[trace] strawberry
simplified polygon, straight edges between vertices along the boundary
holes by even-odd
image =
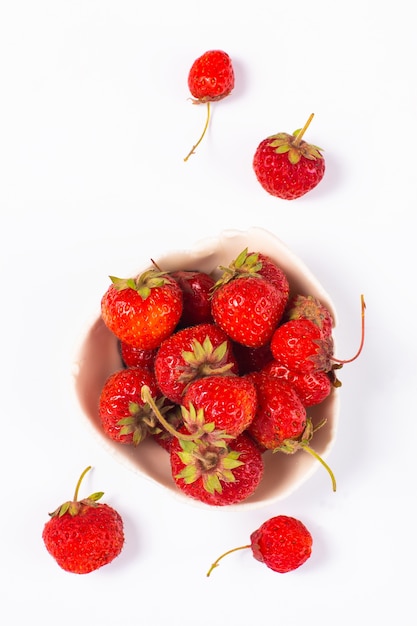
[[[311,557],[313,541],[312,535],[303,523],[296,518],[284,515],[279,515],[269,519],[250,535],[250,543],[227,551],[218,558],[212,565],[207,573],[209,577],[214,568],[218,566],[221,559],[227,555],[238,550],[250,548],[254,558],[262,563],[275,572],[286,573],[297,569]]]
[[[163,399],[162,394],[157,385],[154,373],[148,369],[141,367],[123,369],[115,372],[108,377],[101,391],[99,402],[99,414],[103,430],[109,438],[123,444],[138,445],[148,434],[160,431],[159,422],[148,403],[143,402],[141,395],[142,387],[145,385],[149,387],[152,397],[159,399],[159,404],[162,409]],[[163,411],[167,410],[166,406]]]
[[[261,141],[255,152],[253,160],[253,168],[257,179],[263,188],[271,195],[288,200],[299,198],[317,186],[324,176],[325,170],[325,160],[320,150],[317,146],[306,143],[302,138],[313,118],[313,113],[303,128],[296,131],[292,134],[282,132],[271,136]]]
[[[200,103],[211,102],[219,100],[224,98],[230,94],[234,87],[234,72],[230,56],[226,52],[219,50],[211,50],[206,52],[196,59],[192,65],[188,75],[188,87],[193,97]]]
[[[180,404],[187,385],[195,379],[228,371],[237,373],[237,364],[232,351],[231,343],[224,331],[214,324],[199,324],[194,326],[178,330],[162,342],[157,354],[154,367],[157,382],[162,393],[170,400],[175,403]]]
[[[53,512],[44,527],[42,537],[47,550],[63,570],[78,574],[86,574],[98,569],[114,560],[121,553],[124,543],[124,537],[123,520],[117,511],[108,505],[97,501],[103,496],[102,492],[94,493],[87,498],[78,501],[78,493],[80,485],[85,475],[92,467],[87,467],[81,475],[77,484],[73,500],[64,503]]]
[[[334,323],[333,318],[328,308],[318,299],[311,295],[305,296],[306,295],[297,294],[291,298],[288,304],[285,316],[287,320],[293,320],[302,318],[311,320],[319,327],[323,336],[331,336]]]
[[[332,369],[333,349],[333,341],[331,337],[322,335],[320,328],[312,320],[300,318],[285,322],[276,329],[271,339],[271,351],[275,360],[282,365],[286,366],[291,371],[304,374],[314,372],[322,371],[327,372]]]
[[[322,371],[306,373],[294,373],[285,366],[272,359],[271,361],[262,368],[262,373],[288,381],[293,387],[300,399],[304,407],[308,407],[319,404],[330,394],[333,386],[339,386],[336,381],[332,381],[328,373]]]
[[[257,391],[258,405],[255,416],[248,428],[248,432],[260,446],[267,449],[276,450],[288,439],[295,439],[303,433],[306,425],[306,410],[292,385],[288,382],[279,378],[260,373],[254,373],[247,376],[254,382]]]
[[[113,332],[118,339],[139,348],[149,350],[159,347],[160,343],[173,332],[181,317],[183,308],[183,298],[181,289],[176,281],[167,274],[151,268],[135,278],[125,279],[110,277],[112,283],[102,298],[101,305],[102,318],[107,327]]]
[[[234,341],[252,348],[261,347],[269,341],[284,312],[287,301],[287,295],[274,285],[272,281],[261,275],[262,265],[257,254],[250,253],[245,248],[228,267],[220,267],[224,272],[213,288],[211,303],[213,319],[227,334]]]
[[[175,271],[170,274],[178,283],[183,293],[183,310],[179,326],[184,327],[204,323],[208,323],[212,322],[210,295],[215,282],[214,278],[205,272],[193,271]]]
[[[214,423],[216,429],[222,431],[235,438],[244,431],[252,421],[255,415],[257,407],[257,393],[255,385],[250,379],[231,375],[214,375],[193,381],[186,389],[182,402],[182,406],[189,410],[191,404],[196,411],[203,411],[205,422]]]
[[[230,56],[225,52],[221,50],[211,50],[206,52],[194,61],[189,71],[188,78],[188,87],[194,99],[192,103],[197,104],[205,103],[207,106],[207,112],[206,123],[202,134],[197,142],[183,161],[188,160],[202,140],[207,130],[209,123],[211,110],[210,103],[223,99],[229,95],[234,87],[235,80],[233,66]]]
[[[127,342],[119,342],[120,353],[124,367],[144,367],[152,370],[154,366],[155,356],[156,358],[157,348],[147,350],[136,347],[126,343]]]
[[[207,439],[203,438],[192,441],[185,441],[175,437],[171,444],[170,454],[172,475],[176,485],[187,496],[209,505],[216,506],[233,505],[241,502],[254,493],[262,478],[264,468],[261,450],[244,432],[234,439],[224,439],[220,431],[217,440],[213,435]],[[189,432],[184,427],[183,432]]]

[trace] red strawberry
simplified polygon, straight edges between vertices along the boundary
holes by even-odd
[[[255,415],[257,407],[257,393],[255,385],[250,379],[237,376],[218,375],[202,378],[192,382],[186,389],[182,402],[182,406],[189,410],[191,404],[196,411],[203,411],[205,423],[214,423],[215,429],[223,431],[235,438],[244,431],[252,421]]]
[[[230,56],[226,52],[219,50],[211,50],[206,52],[194,61],[189,72],[188,79],[188,87],[193,97],[200,103],[211,102],[219,100],[224,98],[230,94],[234,87],[234,72]]]
[[[312,119],[313,113],[303,128],[294,132],[292,135],[287,133],[278,133],[263,140],[256,150],[253,160],[253,168],[258,181],[265,190],[272,195],[280,198],[289,200],[299,198],[317,186],[324,176],[325,168],[325,161],[318,147],[305,142],[302,138]]]
[[[157,348],[146,350],[131,345],[124,342],[120,342],[120,352],[123,364],[127,367],[144,367],[153,370],[155,358],[157,352]]]
[[[210,438],[193,441],[183,441],[177,438],[173,439],[170,454],[172,475],[177,486],[185,495],[209,505],[218,506],[231,505],[240,503],[254,493],[260,482],[263,475],[263,463],[262,454],[257,445],[244,433],[226,443],[222,438],[220,432],[220,437],[217,441]],[[184,433],[189,432],[184,427]]]
[[[180,321],[180,326],[184,327],[204,323],[208,323],[212,322],[210,297],[211,291],[215,283],[214,279],[208,274],[204,272],[194,271],[177,271],[170,274],[178,283],[183,293],[183,312]]]
[[[210,119],[210,103],[227,97],[233,89],[235,80],[232,62],[228,54],[220,50],[211,50],[206,52],[194,61],[188,75],[188,86],[191,93],[194,98],[193,104],[207,103],[207,114],[206,123],[202,135],[185,158],[184,161],[188,160],[202,140],[208,127]]]
[[[121,369],[109,376],[102,389],[99,400],[99,415],[104,432],[109,438],[120,443],[137,445],[150,433],[159,431],[159,422],[148,403],[143,401],[141,395],[143,385],[149,386],[151,396],[160,400],[161,409],[163,403],[162,394],[157,385],[155,376],[153,372],[143,367]]]
[[[272,359],[262,370],[262,372],[271,376],[286,380],[292,385],[305,408],[321,403],[330,393],[333,386],[339,386],[337,383],[332,381],[328,373],[322,371],[307,373],[295,373],[291,371],[285,366]]]
[[[101,307],[102,318],[107,327],[115,334],[118,339],[139,348],[148,350],[157,348],[163,340],[171,334],[179,322],[183,308],[183,298],[181,289],[176,281],[166,273],[151,269],[134,278],[129,279],[111,278],[112,283],[102,298]]]
[[[311,556],[313,542],[312,535],[303,523],[295,518],[283,515],[279,515],[269,519],[250,535],[250,544],[229,550],[218,558],[212,565],[207,573],[208,577],[214,568],[218,566],[220,560],[227,555],[238,550],[250,548],[255,559],[263,563],[269,568],[278,573],[287,573],[298,568],[306,562]]]
[[[287,298],[271,281],[261,275],[262,264],[258,260],[258,254],[249,254],[246,249],[227,267],[220,266],[224,273],[214,286],[211,303],[213,319],[227,334],[234,341],[252,348],[261,347],[269,341],[285,309]]]
[[[185,390],[191,381],[201,377],[230,371],[237,374],[237,364],[232,351],[231,343],[224,331],[214,324],[201,324],[182,329],[174,333],[161,344],[155,360],[155,374],[159,387],[164,395],[173,402],[180,404]]]
[[[302,318],[311,320],[319,327],[323,336],[331,336],[334,322],[331,314],[328,308],[320,302],[320,300],[311,295],[307,296],[299,294],[293,297],[292,297],[288,305],[286,313],[286,319],[293,320]]]
[[[275,331],[271,340],[271,351],[275,360],[289,369],[294,372],[303,374],[321,371],[327,372],[332,369],[333,349],[333,342],[332,338],[327,336],[323,337],[320,329],[315,323],[308,319],[299,318],[299,319],[287,321],[279,326]]]
[[[258,407],[254,418],[248,428],[248,432],[260,446],[267,449],[276,450],[288,439],[294,439],[303,434],[306,424],[306,410],[292,385],[285,380],[260,373],[256,373],[247,375],[254,383],[257,391]]]
[[[242,277],[232,281],[217,289],[212,295],[212,312],[214,320],[232,340],[252,348],[261,347],[269,341],[279,321],[281,314],[281,296],[275,287],[263,278],[249,277]]]
[[[81,475],[77,484],[73,500],[64,503],[53,512],[44,527],[42,537],[46,548],[62,569],[69,572],[79,574],[86,574],[98,569],[114,560],[121,553],[124,543],[124,534],[122,518],[117,511],[108,505],[96,502],[103,496],[102,492],[94,493],[84,500],[78,500],[78,492],[82,479],[91,468],[87,467]]]

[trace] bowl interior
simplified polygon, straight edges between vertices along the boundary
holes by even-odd
[[[100,316],[98,303],[97,319],[87,331],[83,339],[76,362],[75,385],[77,399],[89,426],[107,449],[121,461],[140,474],[154,481],[177,497],[189,503],[200,505],[179,492],[171,476],[168,453],[150,438],[135,447],[113,442],[103,433],[98,412],[98,406],[101,390],[108,376],[122,367],[117,340],[104,324]],[[309,269],[274,235],[262,229],[254,228],[248,231],[225,231],[217,238],[203,240],[189,250],[173,251],[155,260],[163,270],[199,270],[219,276],[219,265],[228,265],[244,248],[269,255],[286,272],[292,293],[316,296],[328,307],[336,323],[336,313],[331,299]],[[239,509],[259,506],[284,498],[306,481],[321,465],[310,454],[300,451],[292,455],[268,452],[264,453],[265,474],[255,493],[242,503],[230,507]],[[335,437],[338,417],[338,392],[335,388],[324,402],[308,410],[308,416],[316,423],[326,419],[326,424],[313,435],[312,447],[324,459],[328,454]],[[147,268],[133,268],[131,275],[137,274]]]

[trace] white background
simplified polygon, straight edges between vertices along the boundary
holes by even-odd
[[[248,626],[257,623],[333,625],[394,623],[413,624],[415,579],[416,371],[415,273],[416,52],[415,23],[410,2],[316,0],[239,2],[183,0],[146,3],[129,0],[6,0],[0,7],[0,96],[1,424],[1,609],[8,625],[22,624],[28,616],[37,623],[128,625],[184,624]],[[72,391],[72,358],[83,333],[96,314],[110,274],[123,275],[167,249],[180,249],[228,228],[246,229],[256,225],[276,233],[312,270],[334,299],[340,321],[335,333],[340,356],[352,356],[359,338],[359,295],[364,292],[367,304],[367,338],[362,358],[342,370],[341,411],[336,443],[328,460],[338,478],[338,492],[331,493],[326,472],[319,471],[293,495],[273,505],[250,511],[205,510],[180,503],[112,458],[87,428]],[[46,551],[40,536],[49,511],[72,495],[78,474],[90,463],[94,468],[84,480],[83,494],[103,489],[104,500],[119,510],[125,520],[126,546],[121,556],[110,565],[84,577],[62,572]],[[311,112],[316,114],[305,138],[323,148],[327,167],[323,182],[305,197],[289,203],[269,196],[258,184],[250,166],[257,144],[269,134],[301,128]],[[270,516],[282,513],[300,517],[315,537],[312,557],[301,569],[286,575],[275,574],[243,551],[230,556],[206,579],[208,566],[222,551],[247,542],[250,533]],[[182,160],[202,131],[206,110],[190,104],[186,77],[194,58],[213,47],[227,50],[235,66],[236,86],[230,97],[214,105],[209,133],[187,164]]]

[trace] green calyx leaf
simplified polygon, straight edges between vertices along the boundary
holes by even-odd
[[[132,445],[137,446],[150,434],[157,434],[161,432],[159,420],[152,406],[147,401],[142,405],[136,402],[129,402],[129,415],[120,419],[117,423],[120,427],[120,435],[127,436],[132,434]],[[165,405],[165,397],[162,397],[155,401],[155,408],[163,415],[167,413],[172,409],[172,405]]]
[[[227,340],[215,348],[207,335],[202,343],[195,339],[192,341],[192,351],[182,351],[182,357],[186,364],[182,373],[178,381],[187,383],[198,378],[208,375],[219,374],[227,374],[233,366],[233,362],[227,362],[228,348]]]
[[[278,154],[288,154],[288,158],[291,164],[295,165],[300,161],[302,157],[311,160],[315,160],[323,158],[319,147],[308,143],[302,140],[298,141],[298,136],[301,132],[302,129],[298,129],[293,135],[286,133],[279,133],[270,137],[269,146]]]
[[[144,300],[148,298],[152,289],[164,286],[166,284],[170,283],[171,281],[167,273],[154,269],[150,269],[135,278],[120,278],[113,276],[109,277],[114,287],[119,291],[131,289],[137,292],[141,297]]]
[[[196,409],[194,405],[190,402],[188,410],[185,406],[181,405],[181,412],[184,425],[191,434],[195,434],[198,439],[205,444],[220,448],[227,448],[226,440],[234,438],[223,430],[215,429],[215,422],[205,422],[205,416],[203,408]],[[180,445],[184,445],[182,441]],[[196,442],[192,441],[193,445]]]
[[[245,248],[232,262],[228,267],[223,266],[219,266],[219,268],[223,273],[212,288],[212,294],[221,286],[237,278],[250,276],[253,277],[260,277],[259,273],[262,268],[262,262],[260,262],[258,253],[248,253],[248,248]]]
[[[195,441],[180,441],[181,449],[177,454],[185,467],[177,474],[176,478],[181,479],[188,484],[195,482],[201,478],[205,490],[211,493],[217,492],[222,493],[222,483],[228,483],[236,481],[233,471],[244,463],[239,460],[240,453],[236,451],[231,450],[226,446],[216,446],[205,440],[200,439]]]

